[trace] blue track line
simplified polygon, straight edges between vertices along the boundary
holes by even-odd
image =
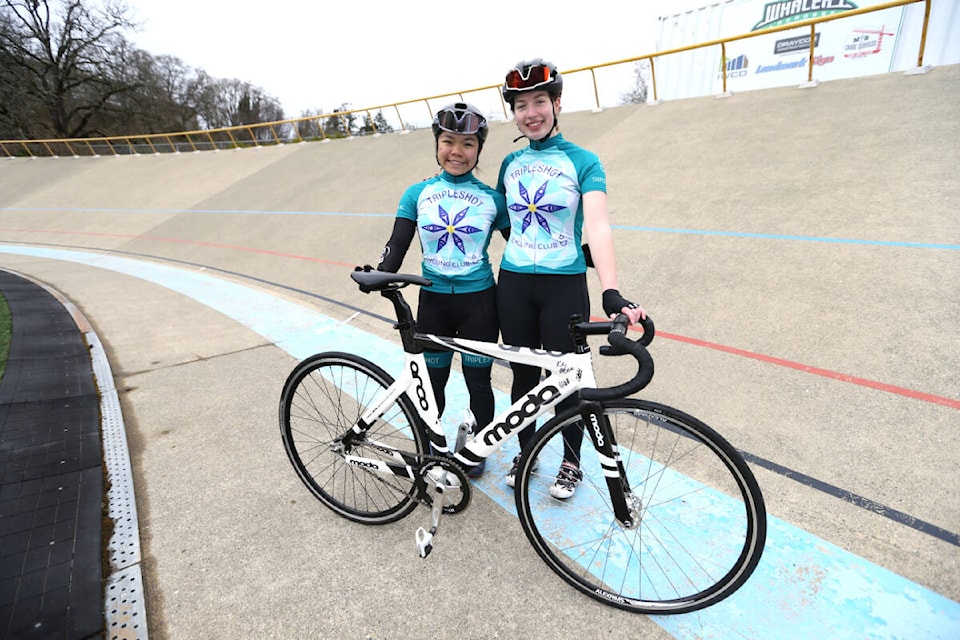
[[[706,230],[618,225],[611,225],[612,229],[635,231],[695,235],[750,238],[789,241],[795,241],[892,247],[949,250],[960,250],[960,245],[896,241],[886,241],[876,240],[795,235]]]
[[[726,638],[776,638],[780,640],[807,640],[811,638],[898,640],[954,640],[960,637],[960,604],[951,600],[770,515],[766,551],[755,573],[735,595],[708,609],[688,614],[650,618],[680,640],[718,640]],[[193,271],[108,255],[42,248],[0,245],[0,252],[79,263],[140,278],[178,292],[220,312],[261,335],[299,360],[318,351],[341,348],[343,343],[391,371],[403,366],[400,346],[318,313],[309,308],[236,283]],[[478,487],[510,513],[515,513],[512,493],[505,489],[501,478],[516,446],[496,453]],[[448,399],[449,406],[466,405],[466,392],[461,378],[452,375]],[[498,410],[508,405],[504,392],[497,392]]]
[[[943,250],[960,250],[960,245],[953,244],[824,237],[784,234],[775,234],[732,231],[685,229],[678,228],[619,225],[612,224],[611,229],[619,230],[675,234],[746,238],[787,241],[815,242],[824,243]],[[230,214],[253,215],[294,215],[348,217],[379,217],[392,218],[396,215],[392,213],[358,213],[303,211],[283,211],[219,209],[204,210],[180,209],[128,209],[106,208],[41,208],[1,207],[0,211],[41,212],[88,212],[109,213],[113,212],[132,213],[187,214]]]

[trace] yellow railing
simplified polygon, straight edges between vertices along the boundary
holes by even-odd
[[[35,140],[0,140],[0,148],[7,157],[46,157],[92,155],[126,155],[170,153],[189,151],[216,150],[303,142],[307,140],[329,140],[324,122],[332,118],[339,118],[345,131],[349,115],[365,115],[373,133],[378,133],[374,116],[388,110],[395,111],[401,131],[407,128],[399,108],[423,103],[430,121],[434,115],[430,101],[457,96],[462,101],[464,95],[496,90],[505,119],[509,118],[507,106],[500,94],[500,83],[472,89],[359,109],[271,122],[214,129],[183,132],[88,138]],[[808,82],[813,80],[815,36],[815,25],[830,21],[921,2],[926,3],[918,55],[917,66],[922,66],[932,0],[893,0],[886,3],[791,23],[758,31],[561,72],[566,76],[590,71],[597,109],[601,108],[596,70],[648,60],[651,74],[650,83],[654,101],[658,100],[655,62],[658,58],[720,45],[723,68],[727,63],[726,44],[736,41],[809,26],[811,31]],[[727,74],[721,74],[726,94]]]

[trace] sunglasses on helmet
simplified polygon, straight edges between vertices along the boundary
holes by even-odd
[[[463,134],[477,134],[486,123],[486,119],[477,114],[466,111],[458,113],[453,110],[442,110],[437,113],[437,124],[442,130],[454,133]]]
[[[548,66],[540,64],[528,67],[525,74],[519,69],[514,69],[509,72],[506,77],[506,86],[510,89],[531,89],[551,81],[551,70]]]

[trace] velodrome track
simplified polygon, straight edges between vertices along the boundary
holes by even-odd
[[[373,337],[365,349],[393,339],[383,299],[358,293],[346,275],[353,265],[376,261],[404,187],[435,172],[430,132],[256,149],[178,155],[0,160],[0,266],[45,282],[74,302],[92,323],[109,353],[130,442],[141,531],[148,617],[151,637],[613,637],[678,638],[956,637],[960,631],[960,449],[955,442],[960,406],[960,111],[960,66],[916,76],[890,75],[826,83],[813,90],[783,89],[560,116],[566,137],[600,154],[607,169],[622,291],[642,303],[657,322],[656,377],[644,395],[680,408],[712,424],[750,457],[767,500],[773,528],[761,569],[742,591],[714,609],[656,620],[615,611],[576,594],[541,564],[526,542],[497,475],[514,448],[500,455],[467,513],[444,520],[435,553],[422,562],[413,548],[413,530],[428,521],[425,509],[394,525],[374,529],[348,523],[322,507],[302,488],[285,458],[276,424],[276,405],[282,381],[299,356],[327,346],[315,319],[345,320]],[[477,175],[491,183],[516,134],[512,123],[494,124]],[[509,373],[498,367],[495,384],[508,390]],[[415,248],[405,265],[417,269]]]

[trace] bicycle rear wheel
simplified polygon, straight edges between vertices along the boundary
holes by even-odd
[[[683,613],[707,607],[729,596],[745,582],[760,561],[766,537],[766,512],[759,486],[744,460],[731,445],[704,423],[671,407],[640,400],[625,399],[604,403],[604,414],[610,424],[631,492],[627,494],[634,524],[628,528],[616,521],[606,480],[592,442],[585,433],[579,462],[583,477],[574,495],[565,501],[554,499],[547,491],[563,458],[563,429],[582,420],[576,409],[554,418],[539,431],[520,463],[516,491],[517,510],[525,533],[541,558],[571,585],[595,599],[618,608],[649,614]],[[532,462],[540,462],[536,473]]]
[[[289,376],[282,390],[279,409],[282,438],[286,452],[303,483],[323,503],[337,513],[351,520],[367,524],[383,524],[395,521],[410,513],[417,505],[414,480],[395,475],[389,475],[347,462],[340,452],[334,450],[335,441],[355,425],[366,410],[379,399],[395,380],[371,361],[351,354],[331,352],[314,355],[299,363]],[[391,449],[411,453],[424,453],[426,445],[418,414],[406,396],[401,396],[369,429],[364,437],[353,446],[351,454],[367,458],[395,462],[387,452]]]

